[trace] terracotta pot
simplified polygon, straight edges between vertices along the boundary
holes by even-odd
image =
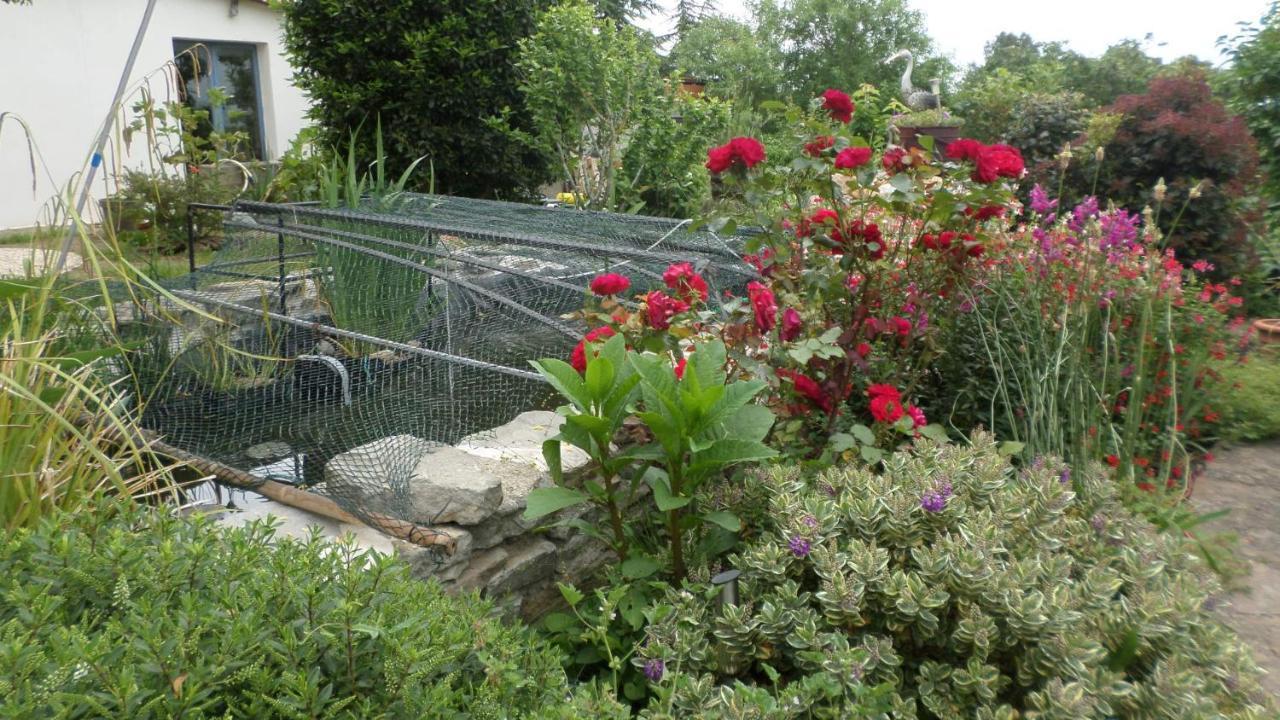
[[[1253,326],[1259,342],[1266,344],[1280,343],[1280,319],[1270,318],[1272,319],[1258,319],[1254,321]]]
[[[916,127],[897,127],[900,143],[903,147],[909,150],[922,146],[918,140],[923,136],[931,136],[934,140],[934,151],[939,154],[943,153],[948,145],[961,137],[961,128],[957,126],[918,126]]]
[[[681,94],[686,94],[695,97],[702,97],[705,91],[706,85],[704,81],[694,78],[686,77],[681,80],[680,87]]]

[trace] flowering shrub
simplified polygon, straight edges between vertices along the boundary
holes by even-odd
[[[882,475],[867,469],[831,469],[811,479],[781,465],[761,479],[771,495],[769,523],[760,538],[730,560],[742,572],[739,605],[719,606],[688,592],[669,591],[666,602],[653,609],[646,643],[631,663],[644,670],[657,692],[654,718],[714,716],[748,689],[736,679],[761,681],[754,693],[786,701],[787,717],[888,717],[907,718],[1263,717],[1268,715],[1257,668],[1243,644],[1212,615],[1215,581],[1177,535],[1159,534],[1120,504],[1114,486],[1096,471],[1070,473],[1057,461],[1036,462],[1017,472],[1000,456],[990,435],[978,433],[969,448],[925,443],[886,458]]]

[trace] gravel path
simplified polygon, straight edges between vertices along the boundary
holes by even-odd
[[[1262,685],[1280,698],[1280,441],[1238,447],[1223,451],[1196,483],[1193,503],[1203,512],[1228,508],[1232,511],[1226,516],[1205,524],[1205,529],[1234,533],[1239,539],[1237,553],[1249,566],[1250,574],[1238,582],[1243,588],[1228,594],[1229,605],[1223,612],[1226,621],[1254,646],[1256,661],[1269,672]]]
[[[30,246],[11,246],[9,247],[0,247],[0,277],[21,277],[25,275],[25,264],[29,261],[34,260],[34,266],[39,271],[57,262],[57,249],[47,249],[41,248],[33,250]],[[63,272],[78,269],[83,263],[81,256],[75,253],[70,253]]]

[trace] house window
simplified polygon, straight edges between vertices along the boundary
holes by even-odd
[[[178,71],[181,77],[180,91],[185,104],[195,109],[207,111],[208,116],[195,131],[197,136],[208,137],[211,132],[244,134],[245,139],[231,150],[255,159],[264,159],[262,98],[257,59],[257,48],[254,44],[187,40],[174,40],[174,49]]]

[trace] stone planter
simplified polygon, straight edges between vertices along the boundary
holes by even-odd
[[[1253,326],[1259,342],[1265,344],[1275,344],[1280,343],[1280,319],[1270,318],[1272,319],[1258,319],[1254,321]]]
[[[899,137],[900,145],[909,150],[923,147],[919,140],[924,136],[931,136],[934,140],[934,151],[939,154],[943,153],[948,145],[961,137],[961,128],[957,126],[904,126],[896,127]]]

